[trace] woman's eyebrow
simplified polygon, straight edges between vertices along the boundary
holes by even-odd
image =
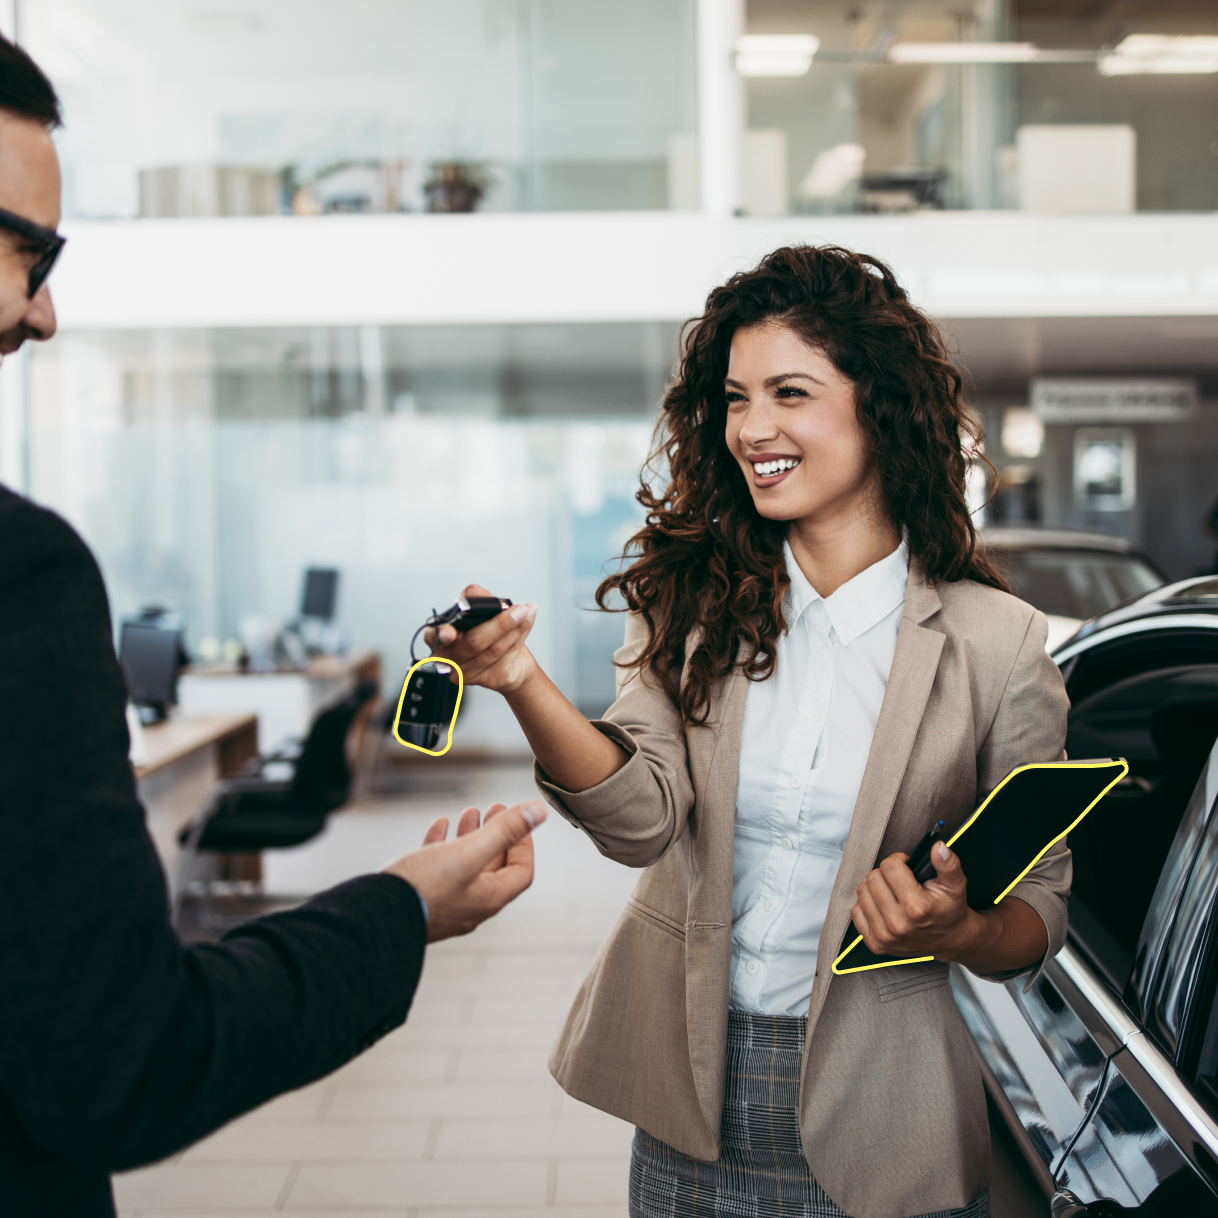
[[[811,374],[794,372],[792,373],[782,374],[766,378],[763,383],[767,388],[772,387],[784,381],[794,379],[803,379],[811,381],[818,385],[824,386],[824,382]]]

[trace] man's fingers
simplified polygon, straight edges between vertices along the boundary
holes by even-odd
[[[463,837],[477,830],[480,826],[481,821],[479,809],[471,806],[464,809],[461,814],[458,822],[457,837]]]
[[[446,840],[449,824],[447,817],[437,817],[428,828],[423,839],[423,845],[427,845],[442,842]]]
[[[512,864],[480,878],[480,882],[487,885],[494,913],[504,906],[524,892],[532,883],[534,873],[532,863],[532,855],[530,850],[528,865]]]
[[[508,864],[508,853],[504,852],[494,858],[484,867],[484,871],[496,871]],[[506,805],[497,802],[489,807],[483,822],[484,824],[507,810]],[[531,837],[523,840],[529,845],[531,851]],[[516,849],[523,843],[518,843]]]
[[[512,807],[497,815],[480,829],[460,840],[468,853],[468,863],[474,873],[480,871],[499,855],[509,852],[546,819],[547,812],[544,804],[537,801],[531,801]]]
[[[526,867],[531,874],[534,863],[534,849],[533,840],[530,834],[512,845],[502,858],[502,865],[508,868],[517,867]]]

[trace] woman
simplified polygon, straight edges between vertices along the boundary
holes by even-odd
[[[1015,764],[1061,758],[1068,705],[1059,673],[1045,653],[1046,618],[1012,596],[976,545],[965,497],[964,442],[978,439],[941,336],[881,263],[836,247],[780,249],[713,292],[685,339],[678,376],[665,395],[658,453],[671,471],[664,492],[639,492],[649,517],[631,545],[632,563],[600,587],[600,602],[619,592],[630,610],[619,666],[619,697],[602,721],[587,723],[546,677],[524,645],[537,609],[520,605],[461,638],[444,627],[437,650],[462,664],[466,681],[502,692],[536,752],[538,783],[552,804],[614,860],[647,869],[579,994],[550,1063],[569,1094],[637,1124],[631,1174],[631,1215],[852,1215],[858,1218],[988,1215],[989,1135],[981,1077],[947,982],[950,961],[1004,980],[1036,971],[1064,942],[1071,862],[1063,844],[1045,857],[997,908],[978,914],[965,904],[966,879],[953,852],[935,847],[935,877],[919,886],[906,864],[908,852],[939,817],[953,830]],[[872,951],[933,961],[839,976],[831,968],[851,919]]]

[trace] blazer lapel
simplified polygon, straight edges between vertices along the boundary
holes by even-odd
[[[686,932],[686,1012],[690,1061],[700,1105],[712,1134],[718,1142],[725,1081],[735,818],[740,743],[749,682],[738,665],[714,689],[706,727],[691,727],[686,734],[691,776],[695,784],[696,800]]]
[[[913,744],[933,685],[945,635],[921,624],[942,608],[937,592],[928,584],[921,563],[914,557],[910,563],[905,605],[889,677],[840,866],[821,935],[817,969],[810,1002],[807,1035],[810,1040],[833,976],[832,966],[856,900],[856,890],[873,866],[912,751]]]

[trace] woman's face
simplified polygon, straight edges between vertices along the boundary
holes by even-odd
[[[868,510],[875,498],[876,480],[855,411],[854,386],[820,350],[805,343],[794,331],[778,323],[763,323],[734,333],[725,385],[727,402],[726,441],[743,472],[758,512],[766,518],[828,525],[853,519]]]

